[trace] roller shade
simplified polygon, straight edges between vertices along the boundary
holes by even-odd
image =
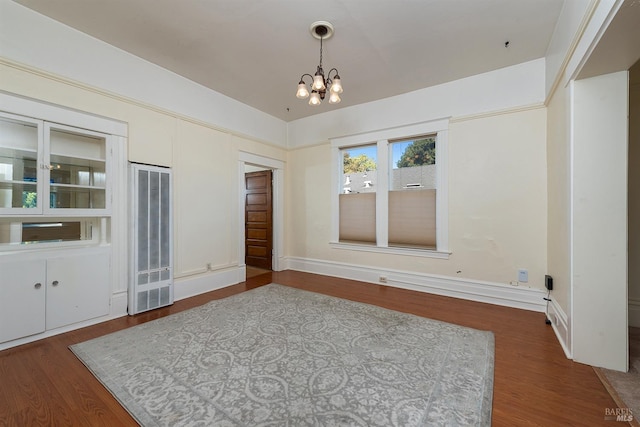
[[[436,248],[436,189],[414,189],[413,190],[389,191],[389,216],[388,239],[389,246],[399,246]]]
[[[376,193],[359,193],[357,194],[339,194],[339,241],[346,242],[376,243]]]

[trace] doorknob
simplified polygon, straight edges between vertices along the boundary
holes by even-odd
[[[56,280],[55,280],[52,282],[52,286],[56,286],[60,283]]]
[[[42,285],[40,284],[42,283],[36,283],[34,286],[35,289],[40,289]]]

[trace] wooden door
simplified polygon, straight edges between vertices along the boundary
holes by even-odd
[[[272,170],[246,173],[245,178],[246,193],[245,200],[245,265],[271,270],[272,266],[272,236],[273,232],[272,219]]]

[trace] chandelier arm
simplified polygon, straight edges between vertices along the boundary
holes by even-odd
[[[306,85],[306,82],[304,82],[304,78],[305,76],[309,76],[310,77],[312,81],[311,83],[313,83],[313,76],[310,74],[306,73],[302,75],[300,81],[301,83],[305,83]]]
[[[331,76],[331,72],[334,71],[335,71],[334,78],[339,75],[337,68],[333,68],[327,73],[327,77],[326,79],[328,83],[331,83],[332,81]]]

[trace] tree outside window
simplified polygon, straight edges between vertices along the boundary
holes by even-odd
[[[416,140],[408,144],[395,165],[399,168],[426,165],[431,165],[435,164],[436,156],[436,151],[435,149],[436,141],[434,137],[427,138]]]

